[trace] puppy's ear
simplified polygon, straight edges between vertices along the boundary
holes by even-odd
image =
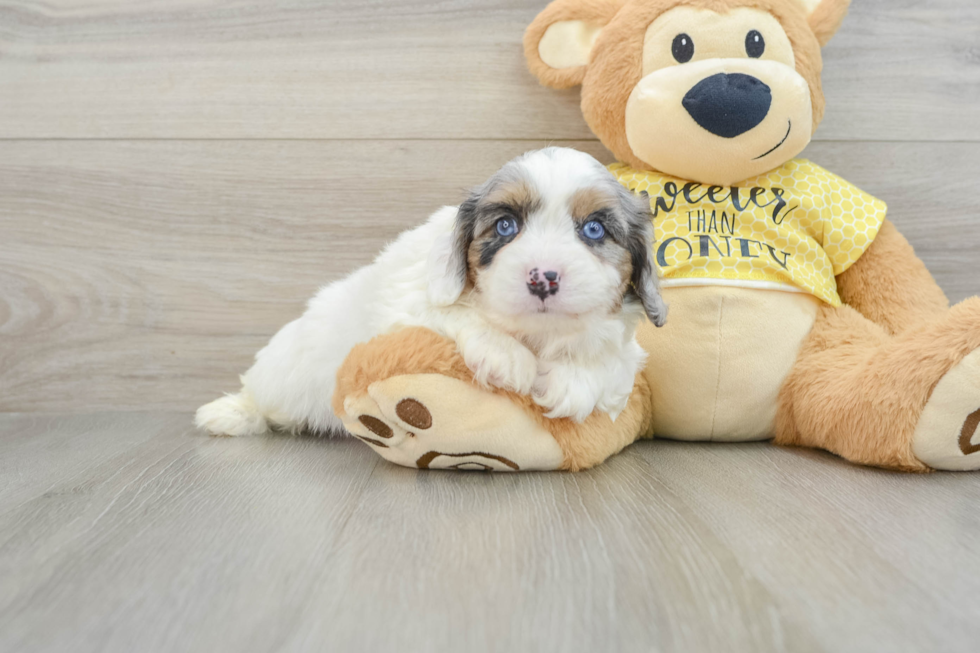
[[[524,38],[525,54],[529,68],[542,84],[554,88],[569,88],[582,83],[592,54],[593,47],[601,31],[612,19],[624,5],[626,0],[554,0],[540,13],[526,30]]]
[[[662,327],[666,322],[669,307],[662,298],[658,275],[653,265],[652,252],[652,215],[647,195],[635,196],[628,190],[623,189],[627,197],[623,198],[624,208],[628,210],[629,220],[628,249],[631,257],[632,273],[628,292],[639,299],[647,316],[655,326]]]
[[[459,299],[466,285],[469,247],[473,239],[477,200],[472,196],[457,208],[452,231],[438,236],[430,253],[427,266],[428,278],[428,296],[430,303],[436,306],[449,306]]]

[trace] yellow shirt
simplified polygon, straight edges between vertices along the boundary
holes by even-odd
[[[623,185],[636,192],[646,191],[650,196],[655,235],[654,254],[664,279],[663,286],[718,284],[808,292],[836,307],[841,304],[835,277],[849,268],[870,246],[885,219],[887,206],[882,202],[807,160],[796,159],[765,175],[744,182],[733,188],[711,187],[650,172],[638,171],[624,164],[612,164],[609,169]]]

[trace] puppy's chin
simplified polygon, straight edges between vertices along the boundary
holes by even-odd
[[[478,292],[474,302],[489,319],[500,327],[513,332],[532,333],[583,328],[586,323],[583,319],[592,316],[605,316],[614,312],[614,306],[607,306],[578,304],[572,305],[556,297],[542,301],[536,297],[521,297],[508,300],[495,300]]]

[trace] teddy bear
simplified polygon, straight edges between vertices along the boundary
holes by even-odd
[[[609,169],[627,187],[650,198],[655,230],[653,248],[670,314],[664,329],[642,324],[636,334],[648,357],[624,411],[614,420],[598,411],[581,422],[546,418],[529,397],[476,385],[452,342],[424,329],[409,327],[356,346],[340,370],[332,406],[349,431],[389,461],[414,468],[510,471],[588,469],[644,437],[735,442],[771,439],[775,444],[820,448],[859,464],[910,472],[980,470],[980,297],[952,306],[908,242],[887,218],[887,205],[800,156],[824,116],[821,51],[844,20],[850,0],[555,0],[526,28],[525,53],[529,69],[543,85],[559,89],[581,86],[581,110],[592,131],[620,161]]]

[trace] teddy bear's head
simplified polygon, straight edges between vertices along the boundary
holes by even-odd
[[[708,184],[728,185],[774,170],[802,152],[822,118],[825,102],[821,86],[821,49],[837,31],[851,0],[554,0],[529,26],[525,35],[525,52],[530,68],[543,84],[560,89],[582,84],[582,110],[591,129],[619,159],[635,167]]]

